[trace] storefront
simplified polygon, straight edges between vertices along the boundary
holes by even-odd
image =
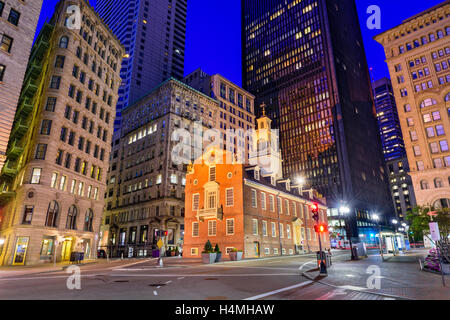
[[[17,239],[14,254],[13,261],[13,265],[25,265],[26,256],[28,248],[29,242],[29,237],[25,237],[19,236]]]

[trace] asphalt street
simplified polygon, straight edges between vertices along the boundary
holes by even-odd
[[[346,276],[353,273],[354,277],[349,276],[336,285],[328,285],[317,281],[322,280],[311,271],[307,277],[303,273],[316,267],[315,255],[304,255],[300,256],[288,256],[257,260],[248,260],[236,262],[226,262],[207,266],[198,261],[174,257],[164,259],[164,267],[158,267],[156,259],[124,260],[80,266],[80,289],[75,288],[77,283],[74,279],[74,273],[68,273],[69,269],[58,271],[17,274],[0,272],[0,299],[50,299],[65,300],[104,299],[121,300],[125,299],[142,300],[275,300],[281,299],[296,300],[386,300],[397,299],[396,295],[388,295],[369,292],[363,288],[354,286],[354,278],[360,278],[359,285],[370,275],[365,273],[366,265],[361,263],[361,269],[356,265],[346,269]],[[349,252],[337,251],[333,253],[333,267],[329,270],[344,268],[349,263]]]

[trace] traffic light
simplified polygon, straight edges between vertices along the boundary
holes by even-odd
[[[323,233],[328,232],[328,226],[324,224],[314,225],[315,231],[317,233]]]
[[[319,208],[317,204],[315,203],[311,205],[311,210],[313,214],[313,219],[318,222],[319,220]]]

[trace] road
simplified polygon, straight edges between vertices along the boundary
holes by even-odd
[[[359,287],[354,291],[354,277],[360,278],[363,284],[368,276],[356,266],[348,267],[347,275],[353,272],[355,276],[346,278],[349,282],[340,283],[333,286],[318,282],[318,278],[302,276],[303,272],[315,268],[315,255],[303,255],[234,262],[227,262],[211,265],[204,265],[197,261],[173,257],[164,259],[164,268],[156,267],[156,259],[126,260],[81,266],[80,271],[80,281],[81,289],[68,289],[67,282],[73,279],[73,274],[66,273],[69,270],[16,275],[8,274],[4,277],[0,271],[0,299],[58,299],[65,300],[104,299],[121,300],[125,299],[142,300],[245,300],[332,300],[395,299],[395,297],[366,292]],[[349,252],[334,252],[333,257],[333,268],[344,268],[349,262]]]

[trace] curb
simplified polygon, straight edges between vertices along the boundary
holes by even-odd
[[[392,295],[383,293],[376,293],[369,291],[365,290],[349,289],[344,289],[346,290],[358,292],[380,296],[391,298],[393,298],[403,300],[414,300],[414,299],[401,296]],[[339,288],[339,286],[338,286],[324,282],[320,280],[316,280],[310,276],[305,274],[307,273],[305,272],[309,272],[316,269],[316,268],[305,271],[303,273],[302,271],[302,276],[314,282],[315,282],[335,288]]]

